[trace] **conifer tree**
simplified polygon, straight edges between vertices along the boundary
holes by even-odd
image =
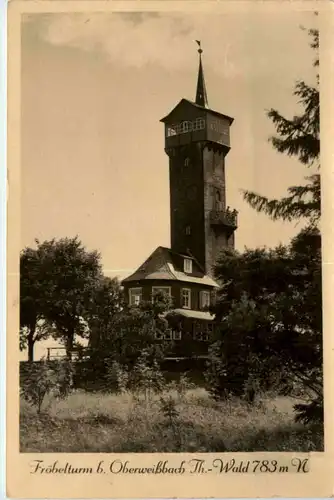
[[[257,211],[266,213],[274,220],[281,219],[290,221],[295,220],[306,219],[309,224],[317,224],[320,217],[320,176],[319,172],[320,134],[320,124],[319,79],[317,74],[317,84],[314,88],[303,81],[297,81],[294,92],[302,108],[302,114],[290,118],[286,118],[273,108],[268,111],[268,116],[275,126],[277,135],[270,138],[273,147],[280,153],[297,157],[301,163],[314,172],[305,178],[305,182],[300,185],[290,187],[286,196],[279,199],[271,199],[257,193],[249,191],[244,191],[244,199]],[[313,63],[316,68],[319,64],[318,52],[319,44],[319,32],[313,29],[308,31],[311,38],[311,46],[317,53]]]
[[[268,115],[275,125],[277,134],[270,139],[273,146],[280,153],[295,156],[309,169],[315,169],[315,173],[306,177],[303,185],[289,187],[286,197],[273,200],[253,192],[244,192],[244,198],[257,211],[266,213],[274,220],[304,220],[304,227],[288,246],[281,245],[274,249],[247,249],[242,254],[225,248],[216,266],[216,277],[222,284],[214,310],[220,325],[217,332],[216,342],[212,345],[207,376],[214,395],[220,397],[228,391],[239,395],[244,393],[247,387],[253,391],[267,388],[275,382],[287,382],[285,389],[292,390],[297,385],[309,399],[305,405],[296,405],[297,418],[305,422],[322,419],[322,328],[321,305],[321,239],[318,225],[321,212],[319,162],[320,141],[319,132],[319,90],[301,81],[296,84],[294,95],[298,97],[304,112],[288,120],[276,110],[270,110]],[[320,37],[316,30],[308,30],[312,40],[311,45],[317,51]],[[318,66],[319,62],[317,57],[313,65]]]

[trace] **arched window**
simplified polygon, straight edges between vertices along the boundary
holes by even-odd
[[[188,157],[186,157],[184,161],[184,166],[187,167],[190,165],[190,158]]]

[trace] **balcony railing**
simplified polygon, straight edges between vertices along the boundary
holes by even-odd
[[[212,210],[210,213],[210,221],[212,225],[223,225],[232,229],[236,229],[237,228],[238,220],[238,212],[235,210],[226,209],[228,210]]]

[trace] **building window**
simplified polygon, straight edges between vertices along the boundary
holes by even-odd
[[[205,128],[205,120],[202,118],[197,118],[193,123],[193,130],[200,130]]]
[[[177,130],[175,126],[170,126],[168,127],[167,128],[167,137],[169,137],[177,135]]]
[[[180,131],[181,133],[185,133],[191,131],[193,128],[193,123],[189,121],[185,121],[181,123],[180,127]]]
[[[169,297],[171,297],[171,287],[167,287],[161,286],[162,287],[154,286],[152,288],[152,302],[155,294],[160,293],[167,295]]]
[[[158,340],[165,340],[169,341],[174,340],[180,340],[177,338],[175,338],[175,332],[170,329],[167,329],[165,333],[157,331],[155,333],[155,339]]]
[[[210,306],[210,292],[208,291],[201,291],[200,294],[200,306],[202,309]]]
[[[185,234],[189,236],[191,233],[191,226],[189,225],[187,225],[185,229]]]
[[[140,303],[142,299],[142,288],[130,288],[129,291],[129,302],[130,306],[138,306]]]
[[[182,334],[181,330],[174,330],[173,333],[173,340],[176,341],[180,341],[182,338]]]
[[[212,334],[212,332],[211,325],[207,324],[203,324],[198,322],[193,325],[193,339],[197,341],[202,341],[207,342],[209,341]]]
[[[215,120],[211,122],[210,127],[212,130],[217,131],[219,130],[217,121]]]
[[[222,207],[221,200],[221,194],[219,190],[217,188],[215,191],[215,210],[220,211],[221,211]]]
[[[185,308],[190,309],[191,307],[191,291],[192,290],[183,288],[181,292],[181,304],[182,308]]]
[[[187,273],[192,273],[192,260],[190,259],[184,259],[184,272]]]
[[[190,158],[188,157],[186,158],[185,158],[184,162],[184,166],[187,167],[190,165]]]
[[[197,118],[196,120],[192,121],[185,121],[181,123],[167,126],[166,129],[166,133],[167,137],[169,137],[188,132],[195,130],[201,130],[205,128],[205,119],[203,118]]]

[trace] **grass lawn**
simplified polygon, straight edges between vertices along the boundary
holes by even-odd
[[[212,400],[204,389],[197,388],[181,395],[174,391],[170,391],[163,396],[174,398],[177,415],[169,416],[161,411],[160,396],[155,396],[147,402],[143,396],[138,400],[131,394],[95,394],[76,391],[64,400],[50,398],[44,403],[42,412],[38,415],[35,409],[22,400],[20,418],[20,440],[21,452],[204,452],[245,451],[323,451],[323,432],[321,426],[305,426],[294,422],[293,405],[294,401],[286,397],[270,398],[263,397],[260,402],[252,407],[237,399],[232,399],[226,402],[218,403]]]

